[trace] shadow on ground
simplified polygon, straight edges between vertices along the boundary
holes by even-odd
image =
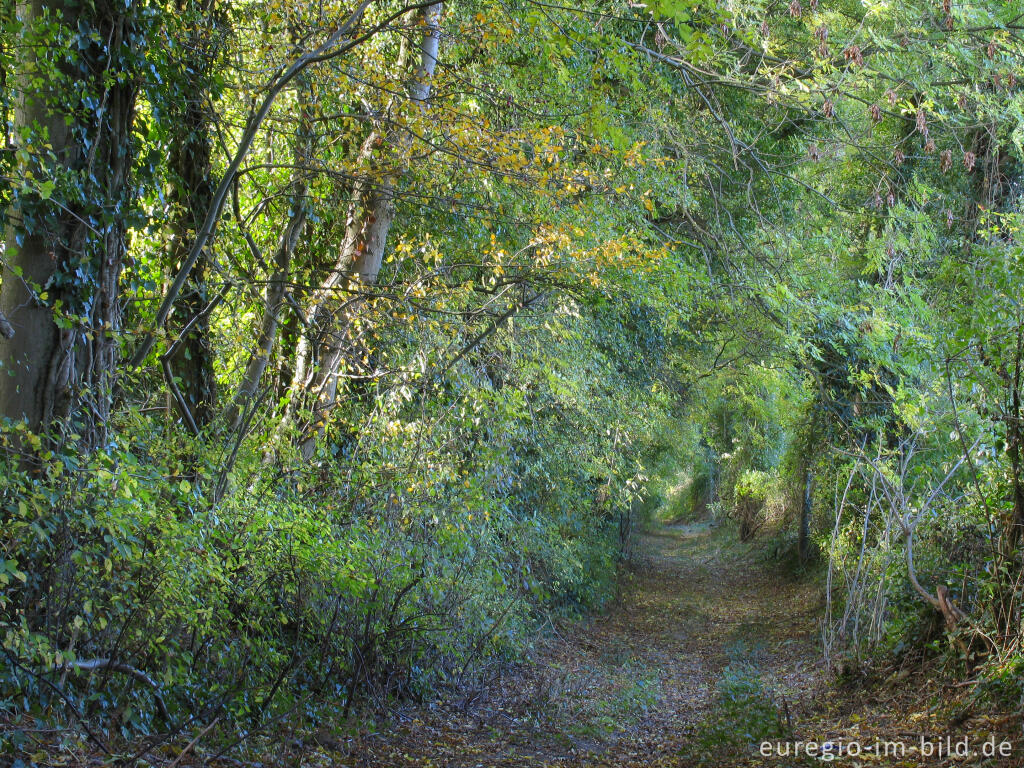
[[[391,730],[346,741],[343,757],[334,752],[329,763],[353,766],[596,766],[734,764],[752,755],[752,742],[763,737],[783,734],[790,720],[809,710],[822,676],[817,645],[817,617],[822,605],[821,589],[811,580],[791,579],[706,523],[656,527],[642,536],[636,568],[624,575],[617,599],[600,618],[565,625],[544,641],[534,664],[493,683],[462,710],[442,709],[423,712]],[[303,765],[316,765],[316,755],[309,754]]]

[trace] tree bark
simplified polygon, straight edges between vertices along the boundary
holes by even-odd
[[[176,273],[188,257],[213,197],[210,132],[211,124],[206,102],[209,96],[208,80],[216,57],[217,34],[216,17],[209,2],[197,3],[187,0],[178,0],[178,11],[196,16],[193,31],[189,36],[184,63],[188,79],[197,87],[181,104],[175,120],[169,160],[173,175],[168,197],[174,211],[169,262],[172,273]],[[210,341],[209,313],[205,312],[211,299],[208,280],[209,260],[204,249],[184,285],[179,302],[169,320],[169,324],[184,336],[169,361],[169,368],[176,379],[181,398],[168,398],[180,412],[185,408],[190,412],[179,414],[200,429],[209,425],[213,419],[216,400],[216,385]]]
[[[345,235],[334,267],[314,295],[308,315],[312,335],[301,344],[293,389],[294,394],[306,393],[312,398],[312,419],[301,446],[304,457],[309,458],[335,404],[344,360],[353,357],[352,320],[358,313],[367,288],[376,282],[382,263],[388,235],[395,216],[396,187],[405,170],[406,156],[413,142],[409,131],[384,124],[373,130],[361,146],[358,164],[366,170],[355,183],[347,214]],[[408,87],[408,102],[425,111],[438,59],[443,3],[438,2],[412,14],[423,29],[417,65]],[[407,41],[403,41],[398,63],[399,72],[408,69],[410,56]],[[399,108],[398,100],[393,99],[385,113],[385,120]],[[339,301],[339,296],[352,296],[348,301]]]
[[[4,366],[0,379],[0,413],[9,418],[26,421],[30,430],[37,431],[43,427],[44,415],[53,410],[55,393],[47,391],[46,384],[61,340],[49,305],[38,296],[50,282],[64,256],[59,235],[30,225],[23,212],[26,203],[20,195],[10,212],[10,224],[6,233],[4,269],[0,286],[0,309],[12,329],[0,344],[0,357]],[[37,69],[37,51],[32,45],[20,44],[19,71],[13,86],[21,92],[14,105],[14,140],[20,143],[22,131],[36,124],[47,134],[54,152],[60,162],[69,164],[74,151],[62,111],[56,106],[58,95],[30,91],[29,79]],[[37,1],[18,3],[17,11],[26,29],[31,28],[49,4]],[[22,177],[27,169],[19,155],[14,173]]]
[[[810,556],[811,539],[810,541],[813,492],[813,472],[808,468],[805,469],[804,488],[798,535],[798,556],[801,563],[806,563]]]
[[[58,184],[52,195],[21,191],[15,198],[6,235],[5,261],[0,296],[0,313],[10,322],[11,337],[0,340],[0,415],[25,422],[35,432],[63,424],[79,433],[91,444],[102,442],[109,413],[117,353],[116,334],[121,326],[118,284],[126,247],[126,217],[134,201],[130,176],[134,146],[132,132],[137,88],[134,73],[125,71],[126,63],[135,60],[136,22],[132,6],[107,3],[84,6],[76,3],[27,0],[18,4],[18,13],[24,24],[19,49],[15,141],[22,141],[22,131],[49,142],[57,161],[55,167],[39,169],[43,155],[26,146],[15,175],[40,181],[44,172]],[[62,85],[57,73],[45,71],[52,51],[42,52],[31,31],[45,15],[57,20],[76,38],[59,66],[61,74],[77,86],[73,92]],[[86,98],[97,99],[98,109],[81,103]],[[39,81],[50,84],[40,91]]]

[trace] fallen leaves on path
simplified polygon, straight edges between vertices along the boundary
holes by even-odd
[[[811,709],[822,671],[816,640],[816,621],[823,602],[816,582],[786,577],[773,565],[758,562],[746,548],[727,545],[728,537],[706,524],[659,527],[642,536],[640,562],[623,579],[617,599],[602,617],[564,625],[541,645],[536,662],[497,683],[467,712],[440,707],[385,732],[350,741],[340,764],[348,766],[574,766],[689,765],[702,758],[691,749],[708,719],[714,717],[724,672],[735,663],[756,671],[766,697],[783,703],[791,718]]]
[[[507,672],[456,707],[439,705],[382,732],[351,739],[335,751],[307,754],[302,765],[411,766],[454,768],[662,768],[705,765],[726,768],[835,764],[849,766],[1023,766],[1020,738],[1013,742],[1013,756],[989,758],[979,753],[990,738],[995,744],[1020,735],[1020,720],[976,717],[951,735],[949,713],[962,697],[918,672],[889,680],[862,680],[842,687],[827,676],[818,645],[819,619],[825,603],[821,586],[814,578],[797,578],[706,523],[658,527],[642,536],[640,562],[624,576],[617,599],[604,615],[588,621],[565,623],[542,642],[534,663]],[[967,737],[974,751],[972,755],[941,754],[940,740],[948,734],[950,746]],[[765,738],[774,742],[768,757],[758,748]],[[902,743],[904,752],[894,755],[883,750]]]
[[[826,673],[817,640],[824,599],[821,586],[813,576],[796,577],[723,531],[705,523],[658,527],[642,535],[639,559],[623,576],[616,600],[603,615],[587,620],[565,622],[544,634],[530,663],[499,669],[492,679],[463,692],[458,699],[395,713],[391,723],[375,732],[339,735],[328,728],[306,736],[273,734],[247,747],[245,759],[212,756],[200,745],[184,755],[167,745],[167,762],[214,767],[263,768],[268,766],[374,768],[755,768],[762,766],[858,766],[1019,768],[1024,765],[1021,717],[977,711],[967,684],[945,680],[927,665],[906,666],[888,676],[838,681]],[[45,764],[92,765],[69,754],[65,764],[49,758]]]

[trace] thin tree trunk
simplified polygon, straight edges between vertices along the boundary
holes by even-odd
[[[270,362],[281,324],[281,316],[286,304],[286,288],[291,269],[292,257],[308,221],[309,205],[305,174],[315,153],[313,127],[312,92],[306,78],[301,75],[297,81],[299,117],[293,150],[293,171],[289,194],[289,218],[275,251],[273,272],[268,281],[264,295],[264,310],[255,344],[238,389],[226,414],[226,422],[232,431],[239,429],[243,423],[246,409],[256,396],[260,382]]]
[[[300,346],[294,391],[308,393],[313,400],[311,425],[302,442],[302,454],[309,458],[335,404],[344,360],[353,357],[352,320],[358,312],[367,288],[375,283],[381,267],[388,235],[395,216],[395,197],[397,184],[405,169],[405,157],[412,143],[410,132],[385,126],[373,130],[361,147],[358,164],[367,170],[355,183],[348,209],[345,234],[336,264],[315,294],[308,315],[312,332],[321,334],[319,338],[308,338]],[[419,58],[408,88],[408,101],[425,111],[438,59],[443,3],[435,3],[413,14],[424,30],[419,45]],[[399,55],[398,70],[405,71],[409,66],[409,45],[404,41]],[[393,100],[386,112],[393,113],[400,105]],[[339,302],[339,296],[353,296],[351,300]]]

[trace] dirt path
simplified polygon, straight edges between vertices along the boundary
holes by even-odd
[[[706,524],[663,526],[641,536],[637,567],[625,577],[618,599],[602,617],[571,625],[545,642],[535,664],[477,690],[462,707],[423,712],[397,728],[349,741],[341,764],[355,766],[675,766],[708,762],[736,765],[751,739],[778,733],[786,715],[795,718],[808,709],[820,676],[820,656],[816,644],[816,618],[822,607],[821,591],[812,581],[792,579]]]

